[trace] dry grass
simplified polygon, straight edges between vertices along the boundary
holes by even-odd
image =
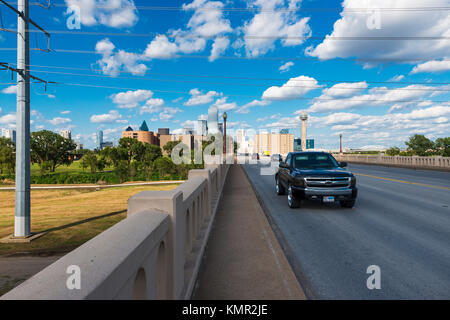
[[[31,229],[33,233],[49,231],[46,235],[28,244],[0,244],[0,255],[17,253],[48,254],[67,252],[72,250],[100,233],[126,217],[127,201],[130,196],[144,190],[171,190],[177,185],[159,185],[155,186],[140,186],[105,189],[100,191],[86,190],[31,190]],[[0,191],[0,238],[12,234],[14,229],[14,191]]]

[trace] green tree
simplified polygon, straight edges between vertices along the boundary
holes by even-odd
[[[99,165],[97,157],[95,153],[91,151],[85,153],[81,160],[81,165],[83,169],[87,168],[88,166],[90,169],[91,173],[96,173],[99,169]]]
[[[176,172],[176,167],[175,165],[169,157],[160,157],[154,161],[154,170],[158,172],[161,179],[168,175],[173,174]]]
[[[421,156],[425,156],[429,154],[431,149],[432,151],[434,148],[434,143],[423,135],[415,134],[408,139],[410,140],[405,142],[405,143],[408,147],[408,151],[412,151],[415,155]]]
[[[73,157],[72,153],[76,148],[75,143],[71,140],[63,137],[53,132],[46,130],[31,133],[30,145],[31,149],[31,160],[36,163],[40,164],[42,174],[47,170],[54,172],[57,167],[61,165],[70,165],[73,161]]]
[[[435,144],[435,148],[438,154],[442,156],[449,157],[450,157],[450,137],[446,137],[444,138],[440,138],[436,139]]]
[[[401,151],[400,148],[396,147],[392,147],[386,150],[386,155],[391,156],[395,156],[399,155]]]
[[[15,145],[13,141],[11,139],[3,137],[0,137],[0,173],[8,172],[8,174],[13,174],[15,170]]]
[[[163,148],[166,153],[166,154],[170,156],[174,147],[180,143],[180,141],[170,141],[166,143]]]

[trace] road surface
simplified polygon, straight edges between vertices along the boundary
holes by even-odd
[[[274,175],[260,175],[261,165],[243,165],[290,262],[308,297],[315,299],[450,299],[450,173],[352,164],[348,169],[356,174],[359,194],[355,207],[351,209],[345,209],[336,204],[325,204],[313,202],[304,202],[301,209],[290,209],[287,204],[287,197],[275,195]],[[366,269],[372,265],[379,266],[381,271],[381,289],[368,290],[366,282],[369,276]]]

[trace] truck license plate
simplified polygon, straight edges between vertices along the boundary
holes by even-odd
[[[323,202],[334,202],[335,200],[334,196],[324,196],[323,198]]]

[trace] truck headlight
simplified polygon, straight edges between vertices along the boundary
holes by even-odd
[[[355,187],[356,185],[356,177],[354,176],[351,177],[350,185],[351,187]]]
[[[295,179],[294,177],[294,185],[300,187],[304,187],[306,186],[305,179],[300,177],[296,177]]]

